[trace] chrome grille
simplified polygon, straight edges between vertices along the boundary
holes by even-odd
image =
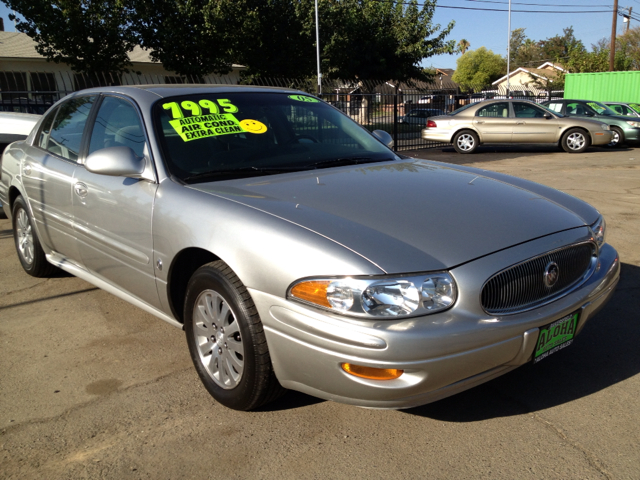
[[[496,274],[488,280],[482,290],[481,297],[482,306],[487,313],[494,314],[508,314],[530,309],[550,301],[566,293],[587,277],[595,263],[595,246],[591,243],[583,243],[550,252],[508,268]],[[544,275],[547,267],[551,262],[555,262],[560,272],[556,283],[552,287],[547,287],[544,282]]]

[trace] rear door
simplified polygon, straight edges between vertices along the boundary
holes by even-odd
[[[73,178],[73,209],[75,220],[75,229],[84,266],[95,274],[120,287],[153,306],[159,306],[153,266],[152,211],[157,187],[149,154],[144,124],[136,106],[130,99],[118,96],[104,96],[101,101],[88,140],[88,155],[106,147],[123,146],[131,148],[137,156],[147,158],[147,170],[150,179],[140,179],[96,174],[88,171],[83,164],[78,165]]]
[[[514,120],[510,115],[509,102],[494,102],[478,109],[472,123],[479,133],[481,142],[486,143],[506,143],[511,142]]]

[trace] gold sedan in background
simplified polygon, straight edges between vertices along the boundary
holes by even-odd
[[[503,99],[479,102],[461,108],[447,115],[430,118],[422,132],[422,139],[448,143],[452,143],[458,153],[473,153],[479,145],[512,143],[525,144],[557,144],[570,153],[581,153],[591,145],[606,145],[610,143],[613,136],[608,125],[598,121],[565,116],[529,101]]]

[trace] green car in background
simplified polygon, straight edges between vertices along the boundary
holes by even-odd
[[[574,116],[593,119],[608,124],[612,132],[614,132],[614,137],[609,146],[615,147],[627,143],[636,143],[640,142],[640,118],[636,119],[627,116],[619,115],[613,110],[601,102],[586,100],[561,99],[548,101],[541,104],[556,112],[569,116]]]
[[[610,102],[605,102],[605,104],[613,110],[619,115],[627,116],[640,117],[640,104],[636,103]]]

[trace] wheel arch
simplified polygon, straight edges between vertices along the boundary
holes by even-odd
[[[450,139],[450,143],[453,143],[455,136],[459,134],[460,133],[467,131],[474,133],[478,138],[478,143],[479,145],[483,143],[483,140],[481,135],[478,131],[471,127],[465,126],[453,132]]]
[[[182,250],[173,258],[167,276],[167,295],[170,307],[174,317],[181,323],[184,323],[184,304],[186,297],[187,286],[190,279],[197,269],[202,266],[217,260],[221,260],[218,256],[205,249],[197,247],[190,247]]]
[[[8,194],[8,199],[9,211],[12,212],[14,203],[17,197],[22,195],[24,199],[24,195],[22,193],[17,187],[12,185],[9,189]]]
[[[558,146],[562,147],[562,142],[567,132],[571,130],[580,130],[584,133],[585,133],[588,139],[591,146],[593,144],[593,140],[591,132],[586,128],[582,126],[576,125],[575,126],[571,125],[573,126],[568,126],[562,130],[558,139]]]

